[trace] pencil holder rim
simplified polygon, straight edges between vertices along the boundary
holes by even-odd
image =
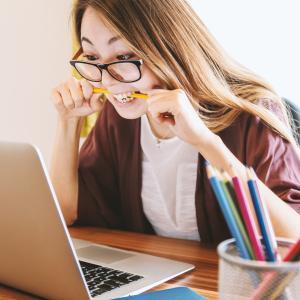
[[[227,253],[228,248],[234,244],[236,239],[233,238],[222,241],[217,247],[217,250],[219,258],[224,260],[227,262],[231,263],[240,267],[247,267],[253,269],[268,271],[275,270],[282,270],[280,271],[295,269],[300,268],[300,261],[294,262],[271,262],[252,260],[245,259],[241,257]],[[289,245],[296,242],[292,240],[285,238],[275,238],[281,245]]]

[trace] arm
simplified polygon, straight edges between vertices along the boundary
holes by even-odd
[[[93,87],[88,81],[84,80],[79,81],[71,77],[67,82],[61,84],[52,91],[52,101],[58,113],[58,121],[56,135],[54,143],[52,158],[50,165],[50,176],[60,204],[66,222],[69,226],[77,219],[78,194],[78,165],[79,157],[78,153],[79,149],[80,132],[83,124],[83,117],[102,110],[103,104],[99,100],[99,95],[93,93]]]
[[[151,96],[148,102],[148,110],[150,114],[157,122],[169,127],[179,138],[195,147],[203,157],[217,167],[226,171],[231,175],[235,174],[245,180],[246,176],[245,164],[253,167],[261,180],[259,184],[261,195],[264,200],[269,211],[276,235],[296,239],[300,237],[300,215],[290,206],[293,205],[300,213],[300,159],[292,145],[285,141],[276,133],[267,127],[259,120],[248,114],[248,118],[232,127],[226,139],[231,142],[225,144],[223,139],[208,129],[197,113],[183,90],[155,90],[143,91]],[[165,112],[172,113],[172,120],[159,117]],[[252,123],[245,124],[249,118]],[[231,149],[227,148],[230,144]]]
[[[268,171],[273,172],[268,179],[264,174],[257,161],[250,159],[248,164],[256,169],[256,171],[273,190],[278,190],[276,195],[263,181],[258,180],[261,196],[265,201],[274,229],[276,235],[293,239],[298,239],[300,235],[300,216],[293,208],[280,198],[277,194],[289,193],[288,189],[292,189],[293,188],[292,184],[287,182],[286,178],[279,178],[283,175],[275,171],[288,172],[283,168],[293,167],[288,165],[282,166],[280,170],[272,169],[270,165]],[[241,162],[227,147],[223,142],[220,137],[213,135],[204,146],[202,142],[197,147],[201,154],[214,165],[222,169],[223,169],[231,175],[233,175],[233,171],[246,182],[247,177],[244,165]],[[277,160],[283,165],[286,163],[280,155],[278,157],[274,157],[275,162]],[[261,152],[255,159],[261,161],[266,161],[266,157],[261,156]],[[268,149],[268,142],[258,139],[261,144],[265,143],[265,153]],[[282,138],[275,133],[271,135],[280,141]],[[290,152],[292,147],[290,144],[285,146],[290,148]],[[255,142],[255,145],[258,149],[259,147]],[[288,153],[285,155],[292,155],[292,153]],[[271,130],[266,128],[263,130]],[[272,150],[276,152],[276,149]],[[264,168],[268,168],[265,165]]]
[[[50,167],[50,175],[67,225],[71,225],[76,220],[77,216],[78,181],[78,153],[80,136],[80,132],[82,125],[82,119],[76,119],[78,118],[68,121],[60,120],[58,121],[56,135],[54,143],[52,157]]]

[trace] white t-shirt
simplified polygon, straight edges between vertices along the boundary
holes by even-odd
[[[147,116],[143,115],[141,118],[141,145],[143,153],[142,172],[142,200],[144,213],[158,235],[185,239],[200,240],[196,218],[195,201],[195,194],[197,174],[198,152],[190,145],[184,142],[177,137],[169,139],[163,140],[157,146],[157,140],[152,131]]]

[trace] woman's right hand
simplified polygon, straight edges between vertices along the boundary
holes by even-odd
[[[52,100],[55,107],[58,112],[61,119],[66,120],[87,116],[95,112],[100,112],[104,105],[100,98],[102,94],[93,94],[93,86],[85,79],[78,80],[72,77],[68,81],[61,84],[57,87],[53,89],[52,94]]]

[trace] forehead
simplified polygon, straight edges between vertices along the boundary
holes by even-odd
[[[85,36],[91,38],[97,37],[101,37],[101,39],[108,39],[115,35],[116,34],[109,26],[102,15],[91,7],[88,7],[85,11],[82,19],[81,30],[81,36]]]

